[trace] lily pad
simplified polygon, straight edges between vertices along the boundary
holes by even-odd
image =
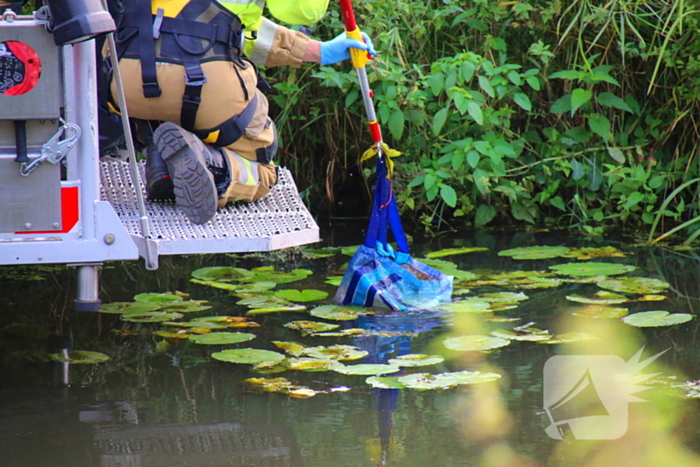
[[[600,338],[585,332],[572,332],[555,335],[550,340],[538,342],[544,344],[564,344],[580,342],[585,341],[596,340],[600,340]]]
[[[206,281],[231,282],[238,281],[252,277],[253,273],[245,269],[232,267],[206,267],[195,270],[191,274],[195,279]]]
[[[340,286],[342,282],[343,276],[328,276],[324,282],[325,283],[334,286]]]
[[[475,297],[475,299],[490,302],[516,302],[525,300],[529,298],[527,295],[521,292],[516,293],[514,292],[497,292],[493,293],[485,293]]]
[[[293,358],[289,359],[285,369],[290,370],[294,370],[314,372],[317,371],[326,371],[335,370],[344,366],[336,360],[317,358],[301,357],[303,358]]]
[[[195,343],[209,345],[217,345],[234,344],[251,340],[257,337],[253,334],[236,332],[211,332],[211,333],[193,336],[188,339]]]
[[[418,373],[399,377],[397,381],[402,384],[407,388],[421,390],[442,389],[446,389],[465,384],[477,384],[495,381],[501,378],[501,375],[494,373],[483,373],[476,371],[461,371],[459,372],[450,372],[438,374]]]
[[[62,362],[74,364],[93,364],[102,363],[110,360],[110,357],[102,353],[92,351],[76,350],[67,351],[67,355],[60,353],[54,353],[49,356],[51,360],[58,362]]]
[[[488,251],[488,248],[478,247],[466,247],[464,248],[450,248],[437,251],[426,254],[425,256],[430,259],[443,257],[448,256],[463,254],[475,252]]]
[[[589,260],[594,258],[613,257],[626,257],[626,254],[617,248],[610,246],[598,248],[579,248],[573,249],[567,253],[562,256],[577,258],[579,260]]]
[[[305,256],[312,258],[326,258],[335,256],[338,252],[340,248],[331,247],[329,248],[322,248],[318,249],[306,248],[303,251]]]
[[[460,270],[455,263],[449,261],[432,258],[421,258],[416,260],[424,264],[444,273],[444,274],[453,276],[456,280],[465,281],[470,281],[476,279],[478,276],[472,272]]]
[[[289,272],[276,271],[272,266],[256,268],[251,270],[253,276],[243,279],[238,280],[241,282],[270,282],[278,284],[294,282],[304,279],[313,273],[311,270],[305,269],[295,269]]]
[[[171,326],[177,326],[183,328],[200,328],[212,330],[215,329],[224,329],[228,326],[224,323],[220,323],[196,319],[189,322],[172,322],[166,321],[161,324]]]
[[[250,378],[245,381],[250,389],[266,392],[279,393],[286,394],[293,398],[305,398],[312,397],[319,393],[324,393],[324,391],[317,391],[310,388],[294,384],[284,378],[273,378],[269,379],[261,378]]]
[[[302,305],[292,305],[290,306],[275,306],[263,308],[254,308],[246,312],[246,316],[251,316],[265,314],[283,312],[301,312],[306,310],[306,306]]]
[[[261,294],[266,293],[275,288],[277,284],[273,282],[257,282],[244,284],[239,285],[236,290],[236,294]]]
[[[616,263],[594,262],[585,262],[583,263],[569,263],[550,266],[549,268],[554,270],[561,274],[576,276],[607,276],[623,274],[633,271],[637,268],[631,265],[625,265]]]
[[[459,351],[479,351],[490,350],[506,346],[511,342],[509,340],[497,337],[482,335],[466,335],[446,339],[443,343],[444,346],[449,349]]]
[[[246,306],[252,308],[263,308],[277,306],[291,306],[295,304],[287,300],[271,295],[256,295],[256,296],[245,298],[240,300],[236,302],[237,305],[241,305]]]
[[[442,363],[445,358],[439,355],[415,354],[408,354],[387,360],[389,364],[402,367],[410,367],[427,366]]]
[[[353,245],[355,246],[350,246],[343,247],[339,250],[343,255],[352,256],[353,256],[362,245]]]
[[[319,359],[336,360],[356,360],[364,357],[370,353],[355,346],[345,345],[333,345],[328,347],[323,346],[307,347],[302,352],[307,356]]]
[[[114,302],[112,303],[104,304],[99,311],[100,313],[117,314],[142,313],[156,310],[160,308],[160,304],[136,302]]]
[[[466,299],[455,302],[440,304],[438,308],[455,313],[487,313],[491,311],[490,308],[491,304],[488,302],[476,299]]]
[[[161,311],[171,312],[188,313],[192,313],[207,310],[213,307],[203,304],[207,301],[191,300],[184,300],[179,302],[168,303],[161,306]]]
[[[398,381],[398,377],[394,376],[390,377],[373,376],[366,379],[366,383],[375,388],[382,389],[402,389],[406,387],[405,385]]]
[[[180,313],[172,312],[155,312],[133,313],[122,315],[121,320],[129,322],[149,323],[164,322],[182,318],[184,315]]]
[[[310,310],[310,315],[319,318],[333,320],[338,320],[342,321],[347,320],[355,320],[359,317],[370,313],[366,308],[350,306],[327,305],[323,305]]]
[[[670,326],[687,322],[693,319],[692,315],[684,313],[670,313],[666,311],[645,311],[647,312],[634,313],[622,318],[622,321],[629,325],[637,327],[657,327]]]
[[[211,316],[209,317],[201,317],[193,319],[192,322],[199,323],[213,323],[221,325],[221,327],[237,328],[252,327],[258,327],[261,325],[259,323],[252,321],[248,318],[244,317],[220,316]]]
[[[535,342],[550,340],[553,336],[546,331],[533,332],[525,333],[514,333],[510,331],[502,330],[492,331],[493,336],[509,340],[522,341],[526,341]]]
[[[331,331],[340,327],[340,325],[313,321],[303,320],[294,321],[284,324],[284,327],[297,330],[306,333],[315,333]]]
[[[597,305],[589,305],[575,308],[572,314],[576,316],[597,319],[614,319],[621,318],[629,314],[629,310],[625,308],[620,308]]]
[[[596,284],[601,288],[618,292],[622,292],[640,294],[659,294],[671,286],[668,283],[654,278],[630,277],[623,277],[625,278],[608,279],[600,281]]]
[[[563,256],[569,252],[569,248],[561,246],[534,246],[530,247],[523,247],[499,251],[498,256],[509,256],[517,260],[530,260],[549,259]]]
[[[290,289],[276,291],[274,295],[275,297],[296,302],[307,302],[321,300],[328,297],[328,292],[314,289],[306,289],[302,290]]]
[[[254,364],[264,362],[271,362],[280,361],[285,359],[284,355],[276,352],[267,350],[245,348],[247,349],[230,349],[217,352],[212,354],[212,357],[220,361],[243,364]]]
[[[241,286],[237,284],[233,284],[225,282],[220,282],[211,280],[211,281],[207,280],[191,279],[190,282],[201,285],[203,285],[219,289],[231,291],[239,289]]]
[[[156,335],[170,339],[188,339],[192,334],[190,330],[181,329],[177,331],[159,330],[154,332]]]
[[[178,302],[183,300],[183,298],[179,296],[174,294],[158,293],[142,293],[134,296],[134,301],[142,303],[161,303]]]
[[[626,296],[606,291],[599,291],[592,297],[585,297],[574,294],[566,297],[568,300],[579,303],[598,305],[604,305],[625,303],[630,300]]]
[[[298,357],[303,355],[303,351],[308,347],[306,345],[295,342],[272,341],[273,344],[279,348],[285,351],[287,354]]]
[[[400,371],[400,367],[394,365],[380,364],[360,364],[356,365],[349,365],[334,370],[347,375],[379,375],[393,373]]]

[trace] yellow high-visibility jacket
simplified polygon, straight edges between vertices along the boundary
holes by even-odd
[[[277,20],[294,25],[310,25],[319,21],[326,11],[330,0],[219,0],[219,3],[237,15],[245,26],[246,38],[244,52],[256,65],[273,66],[287,65],[297,67],[301,65],[302,61],[309,39],[305,34],[281,26],[263,17],[263,10],[266,4],[271,15]]]

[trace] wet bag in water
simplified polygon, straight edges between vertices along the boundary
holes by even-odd
[[[364,245],[360,247],[350,261],[334,300],[345,305],[385,307],[394,310],[423,309],[435,307],[438,303],[451,301],[453,277],[447,275],[413,259],[410,254],[391,186],[391,179],[387,177],[387,169],[384,158],[379,157],[377,169],[377,180],[370,223]],[[390,226],[399,251],[390,246],[387,239]]]

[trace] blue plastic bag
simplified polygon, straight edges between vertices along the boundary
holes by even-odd
[[[334,300],[343,304],[368,307],[374,306],[388,308],[392,310],[427,309],[451,300],[453,277],[447,275],[413,259],[410,254],[407,242],[391,187],[391,180],[387,176],[387,168],[383,158],[378,158],[377,179],[370,222],[364,245],[360,247],[350,261]],[[388,232],[390,227],[399,250],[397,252],[388,242]]]

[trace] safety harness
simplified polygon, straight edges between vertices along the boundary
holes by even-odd
[[[123,0],[117,19],[117,59],[127,58],[140,60],[144,98],[157,98],[162,94],[157,78],[157,63],[161,62],[184,66],[185,72],[185,85],[180,116],[181,126],[206,141],[221,146],[231,144],[240,138],[254,115],[257,104],[256,96],[250,98],[238,70],[254,65],[243,56],[243,26],[238,16],[212,0],[191,0],[173,17],[165,16],[165,11],[160,7],[154,15],[150,0]],[[195,121],[201,101],[202,88],[208,81],[201,64],[213,61],[234,62],[233,68],[238,75],[248,106],[239,114],[234,116],[215,128],[195,131]]]

